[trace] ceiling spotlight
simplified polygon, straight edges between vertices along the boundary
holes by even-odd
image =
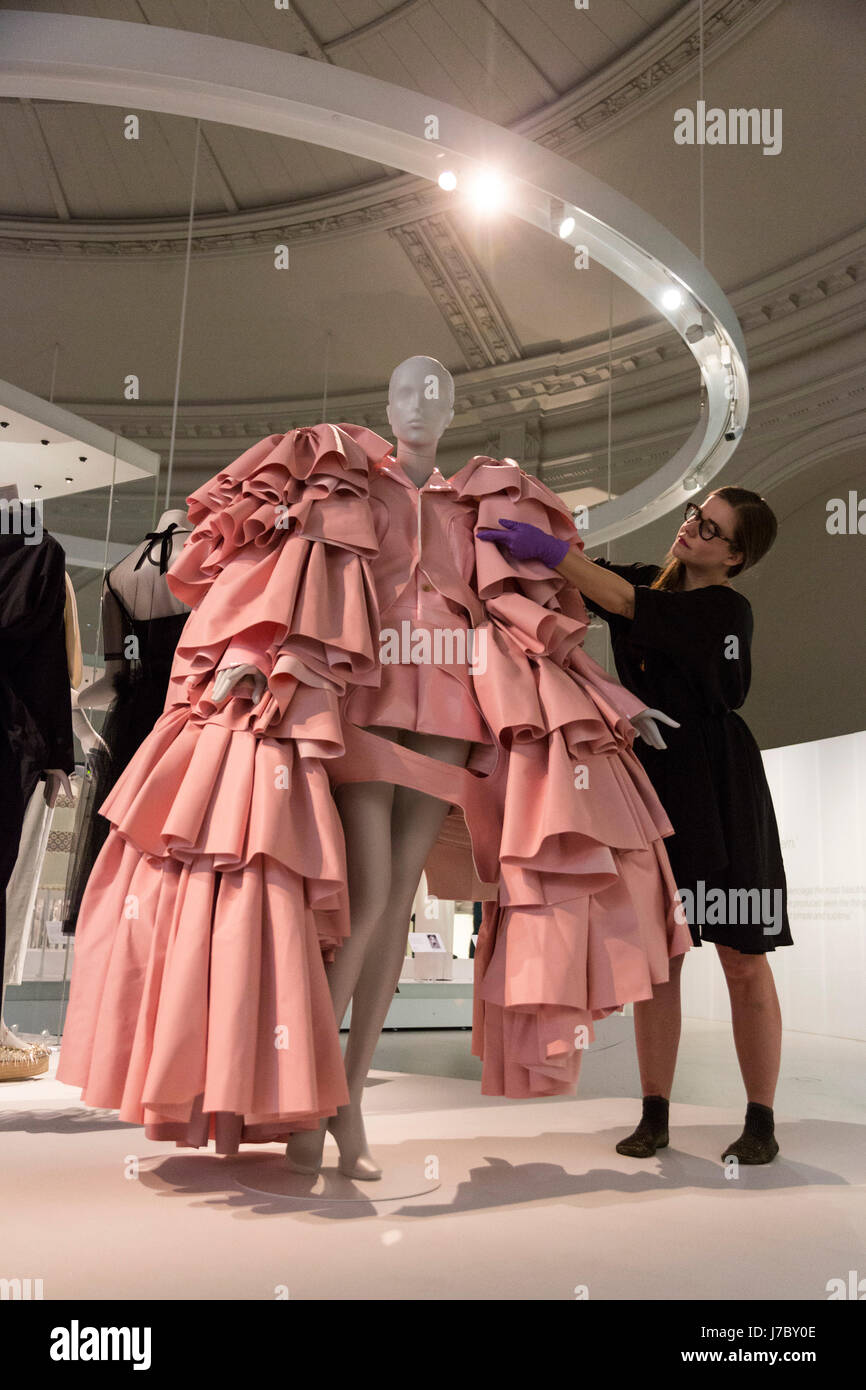
[[[438,183],[439,187],[446,191],[453,191],[457,186],[457,174],[450,170],[446,170],[438,176]]]
[[[687,492],[694,492],[700,488],[700,479],[698,473],[694,472],[685,476],[683,480],[683,486]]]
[[[666,309],[673,310],[681,306],[683,302],[683,296],[679,290],[672,287],[663,292],[661,299],[662,306]]]
[[[72,477],[65,477],[65,483],[70,484],[74,482],[74,478]]]
[[[576,225],[575,218],[570,215],[566,215],[560,223],[558,230],[558,234],[561,239],[564,239],[571,235],[574,230]]]
[[[497,211],[501,208],[505,200],[505,183],[501,176],[495,169],[481,169],[473,180],[471,188],[471,195],[477,210],[487,213]]]
[[[720,357],[722,365],[731,366],[731,349],[729,343],[722,343],[720,350]]]

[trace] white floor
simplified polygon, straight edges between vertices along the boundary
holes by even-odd
[[[333,1141],[325,1147],[326,1175],[314,1184],[286,1175],[279,1145],[246,1147],[236,1159],[154,1144],[110,1113],[82,1108],[75,1090],[46,1077],[0,1085],[0,1278],[42,1279],[43,1298],[272,1300],[283,1287],[292,1299],[574,1299],[578,1285],[593,1299],[827,1299],[827,1280],[866,1276],[865,1044],[787,1033],[775,1109],[780,1154],[773,1163],[726,1179],[720,1151],[742,1129],[744,1102],[729,1026],[684,1019],[668,1149],[647,1162],[620,1157],[613,1147],[639,1118],[639,1091],[628,1019],[614,1019],[615,1027],[586,1055],[579,1099],[521,1102],[481,1097],[467,1031],[384,1034],[365,1097],[369,1146],[386,1172],[381,1183],[350,1183],[336,1174]]]

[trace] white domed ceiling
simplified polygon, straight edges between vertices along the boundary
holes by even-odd
[[[442,360],[457,379],[457,415],[440,447],[446,472],[477,451],[516,456],[566,495],[593,486],[621,491],[656,469],[689,434],[700,406],[697,368],[678,338],[652,307],[598,266],[575,276],[567,249],[514,219],[480,220],[419,179],[324,148],[207,122],[202,124],[175,461],[175,503],[256,437],[323,418],[355,420],[389,434],[384,412],[389,374],[402,359],[420,351]],[[197,0],[15,0],[0,9],[76,14],[212,34],[337,65],[431,95],[514,129],[573,159],[649,212],[698,254],[700,250],[700,158],[704,160],[704,257],[744,324],[753,378],[753,432],[761,431],[761,372],[799,353],[837,322],[842,305],[862,304],[864,249],[862,183],[840,175],[840,161],[863,162],[862,79],[866,7],[852,0],[704,0],[704,95],[708,104],[783,110],[784,148],[772,157],[753,145],[698,148],[674,143],[674,111],[698,100],[698,0],[593,0],[581,11],[568,0],[295,0],[286,8],[251,0],[227,4]],[[133,91],[125,108],[8,98],[0,101],[0,275],[6,332],[0,341],[0,378],[56,401],[165,455],[169,439],[196,122],[136,109]],[[129,484],[117,501],[111,535],[132,543],[149,523],[150,489]],[[105,518],[104,497],[67,498],[62,530],[96,534]],[[122,382],[129,372],[141,380],[141,400],[125,401]],[[290,249],[289,271],[273,267],[278,243]],[[123,136],[129,113],[139,116],[138,139]]]

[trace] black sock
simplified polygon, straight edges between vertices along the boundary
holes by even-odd
[[[666,1147],[669,1141],[668,1134],[669,1100],[659,1095],[643,1096],[641,1120],[636,1130],[616,1145],[616,1151],[627,1156],[642,1157],[652,1157],[658,1147]]]
[[[770,1162],[780,1150],[774,1134],[773,1109],[758,1103],[748,1102],[744,1129],[740,1137],[726,1147],[722,1155],[723,1160],[735,1156],[741,1164],[758,1165]]]
[[[744,1133],[759,1139],[773,1138],[774,1130],[774,1122],[773,1109],[758,1103],[748,1102],[745,1121]]]

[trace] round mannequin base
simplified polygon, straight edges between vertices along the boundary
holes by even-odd
[[[224,1159],[224,1171],[231,1171],[233,1180],[246,1191],[280,1198],[296,1203],[315,1205],[332,1202],[387,1202],[427,1195],[441,1186],[441,1178],[428,1179],[417,1162],[387,1164],[380,1178],[373,1180],[352,1179],[342,1174],[336,1166],[336,1154],[327,1153],[321,1170],[317,1174],[305,1175],[292,1172],[286,1165],[284,1154],[270,1154],[258,1156],[243,1155],[243,1162],[234,1163],[231,1157]]]

